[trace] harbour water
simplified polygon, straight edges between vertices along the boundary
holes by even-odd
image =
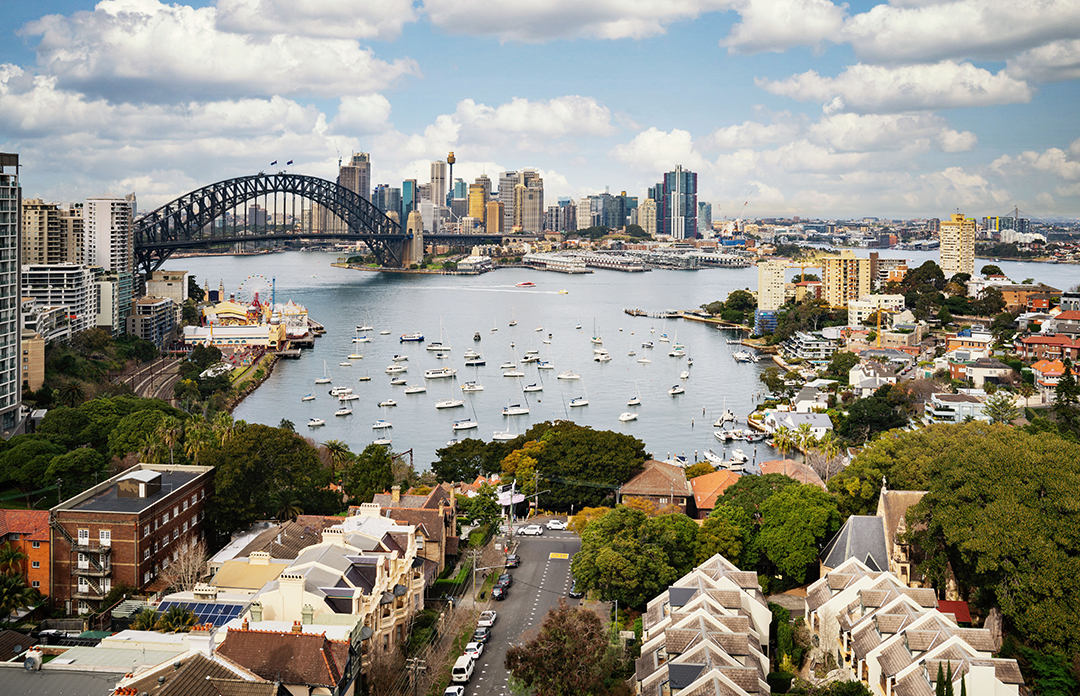
[[[171,259],[165,268],[188,270],[215,289],[221,280],[228,294],[254,273],[275,280],[277,302],[296,300],[329,330],[298,360],[280,360],[271,377],[233,412],[236,418],[275,426],[284,418],[318,442],[338,438],[357,452],[378,437],[391,437],[395,451],[413,450],[415,465],[422,470],[453,437],[491,439],[494,431],[524,432],[531,424],[553,419],[570,419],[582,425],[628,433],[642,440],[656,459],[684,453],[691,461],[709,448],[723,456],[725,447],[712,436],[712,424],[727,405],[741,420],[755,407],[754,394],[763,388],[758,376],[772,362],[738,363],[731,357],[733,333],[695,322],[626,316],[622,309],[632,307],[653,311],[691,308],[726,297],[731,290],[756,288],[757,268],[700,270],[695,272],[655,270],[643,275],[606,271],[576,277],[511,268],[475,277],[361,272],[331,267],[338,255],[319,252],[290,252],[256,256]],[[1078,276],[1076,266],[999,262],[1004,271],[1018,281],[1028,276],[1062,289],[1073,286]],[[406,382],[427,385],[427,392],[406,396],[384,371],[396,354],[408,354]],[[353,415],[334,417],[339,402],[327,390],[337,385],[351,387],[360,398],[349,403]],[[777,456],[766,444],[737,444],[759,462]],[[613,359],[603,364],[593,361],[593,326]],[[915,267],[937,253],[884,251],[883,256],[910,258]],[[556,367],[549,371],[519,362],[531,349]],[[424,346],[435,339],[451,344],[450,358],[440,360]],[[424,379],[424,369],[451,367],[458,371],[455,379]],[[663,333],[685,345],[687,358],[668,357],[671,344],[658,340]],[[465,367],[463,353],[471,348],[487,360],[485,367]],[[503,378],[499,365],[512,360],[526,376],[522,378]],[[476,430],[453,432],[452,421],[474,417],[480,425]],[[374,326],[369,343],[353,343],[358,323]],[[501,409],[509,404],[528,405],[528,415],[505,417]],[[464,399],[465,407],[435,410],[436,400]],[[468,379],[483,384],[483,392],[463,394],[460,387]],[[400,334],[422,332],[424,343],[399,343]],[[578,381],[556,380],[557,373],[571,369],[582,376]],[[334,377],[332,385],[314,385],[325,369]],[[306,424],[311,417],[324,418],[326,425],[310,431]],[[355,351],[365,356],[348,367],[338,365]],[[571,409],[570,399],[587,395],[589,405]],[[625,411],[638,412],[638,420],[622,423],[618,416]],[[391,420],[393,429],[372,430],[377,419]],[[672,398],[667,389],[681,383],[686,392]],[[543,392],[523,393],[528,384],[542,384]],[[397,407],[379,408],[379,401],[396,400]],[[637,392],[641,406],[625,405]],[[536,287],[516,287],[519,282],[534,282]],[[644,341],[653,341],[654,349],[641,348]],[[300,402],[310,392],[316,399]]]

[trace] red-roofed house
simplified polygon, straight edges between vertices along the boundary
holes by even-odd
[[[1075,337],[1080,335],[1080,311],[1074,310],[1068,310],[1061,312],[1053,317],[1054,327],[1056,333],[1069,335]]]
[[[698,519],[705,519],[716,505],[716,501],[724,492],[729,487],[739,480],[740,474],[726,470],[722,470],[690,479],[690,484],[693,490]]]
[[[814,470],[806,464],[789,459],[765,461],[759,466],[763,475],[774,473],[784,474],[801,483],[815,485],[825,490],[825,484]]]
[[[618,493],[619,503],[625,504],[629,498],[640,498],[655,504],[661,509],[669,505],[678,506],[683,513],[693,516],[693,491],[681,467],[654,460],[647,460],[643,465],[643,470],[622,486]]]
[[[350,647],[349,642],[330,640],[324,634],[304,633],[302,624],[297,620],[290,632],[236,629],[230,629],[225,640],[217,649],[218,653],[266,680],[280,682],[293,694],[332,694],[336,696],[349,696],[354,693],[356,671],[350,663]]]
[[[1080,337],[1073,339],[1064,334],[1045,335],[1039,334],[1026,336],[1015,342],[1015,347],[1019,355],[1026,359],[1045,359],[1054,360],[1068,357],[1075,361],[1080,355]]]
[[[7,543],[28,556],[26,560],[20,562],[21,572],[28,585],[37,589],[46,596],[49,592],[50,577],[49,511],[45,510],[0,510],[0,543]]]
[[[1047,403],[1051,401],[1057,384],[1064,371],[1064,363],[1060,360],[1040,360],[1031,365],[1035,384],[1039,392],[1042,403]]]

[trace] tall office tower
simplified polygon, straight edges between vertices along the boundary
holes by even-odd
[[[513,210],[513,227],[525,233],[540,233],[543,229],[543,182],[536,170],[527,169],[522,172],[521,180],[514,189]]]
[[[706,237],[712,233],[712,203],[698,202],[698,209],[697,232],[699,237]]]
[[[656,201],[651,198],[646,198],[641,203],[637,210],[638,225],[642,227],[644,231],[650,235],[656,235],[658,230],[657,227],[657,206]]]
[[[361,152],[354,153],[348,163],[339,168],[338,184],[358,194],[364,198],[370,200],[371,183],[370,170],[370,154]]]
[[[684,239],[696,236],[697,230],[697,174],[683,169],[681,165],[677,165],[674,171],[665,173],[663,182],[659,185],[661,193],[658,203],[657,217],[661,234],[668,235],[675,239]]]
[[[485,218],[487,197],[483,184],[476,183],[469,186],[468,199],[468,216],[477,219],[480,225],[485,225]]]
[[[558,227],[554,228],[558,231],[567,232],[577,231],[577,207],[570,198],[559,199],[558,214]]]
[[[515,233],[523,231],[524,227],[524,202],[527,189],[525,185],[519,182],[514,188],[512,208],[512,220],[510,230]]]
[[[474,183],[482,187],[485,195],[485,201],[490,199],[492,195],[492,183],[490,178],[486,174],[482,174],[476,178]]]
[[[871,254],[871,258],[862,258],[855,256],[850,250],[842,250],[839,256],[822,257],[822,282],[824,298],[829,305],[835,307],[846,307],[849,301],[856,300],[871,293],[873,286],[874,268],[877,257],[876,253]]]
[[[116,316],[109,316],[104,319],[115,336],[124,332],[131,309],[134,290],[134,240],[133,217],[135,205],[133,195],[123,198],[107,195],[87,199],[84,209],[85,238],[85,261],[88,265],[101,267],[107,274],[115,274],[116,302]],[[101,301],[98,307],[103,307],[108,303]]]
[[[439,206],[445,205],[448,190],[447,169],[448,165],[445,161],[439,160],[431,163],[430,169],[431,191],[431,200]]]
[[[29,199],[22,202],[22,263],[27,264],[46,264],[81,263],[83,238],[83,226],[81,205],[62,208],[56,203],[45,203],[40,199]]]
[[[387,184],[379,184],[374,189],[371,201],[377,208],[385,213],[394,212],[399,214],[402,207],[402,201],[401,190],[395,187],[392,187]]]
[[[500,175],[498,194],[499,200],[502,205],[504,213],[502,227],[503,232],[509,232],[513,227],[513,212],[514,190],[519,181],[519,174],[515,171],[507,171]]]
[[[974,274],[974,248],[976,228],[976,221],[972,219],[966,219],[963,214],[952,214],[950,220],[940,222],[940,266],[947,280],[957,273]]]
[[[5,439],[17,433],[21,426],[20,419],[21,369],[19,359],[21,353],[20,306],[20,293],[21,189],[18,178],[19,164],[18,154],[0,153],[0,431]]]
[[[454,182],[452,193],[453,193],[453,198],[458,198],[463,199],[468,197],[468,187],[463,179],[457,178]]]
[[[486,204],[486,232],[489,234],[500,234],[504,233],[503,224],[504,217],[503,212],[503,205],[501,201],[491,200]]]
[[[773,259],[758,263],[758,283],[757,306],[758,310],[777,310],[782,306],[785,300],[785,271],[788,266],[787,260],[781,259]]]
[[[417,203],[424,201],[432,201],[432,188],[430,183],[426,183],[417,185]]]
[[[407,222],[410,213],[417,208],[419,201],[419,193],[416,179],[407,179],[403,181],[401,192],[402,193],[401,208],[401,219]]]

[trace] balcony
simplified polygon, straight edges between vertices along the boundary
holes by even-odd
[[[75,542],[73,549],[76,552],[85,553],[111,553],[111,544],[102,545],[99,541],[83,540],[79,540]]]
[[[93,565],[83,566],[78,566],[75,572],[76,576],[91,577],[98,577],[102,578],[111,576],[111,564],[107,563],[102,567],[97,567]]]
[[[80,587],[76,586],[76,589],[72,597],[76,599],[102,600],[108,592],[89,586]]]

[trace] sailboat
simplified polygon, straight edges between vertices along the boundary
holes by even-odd
[[[597,332],[595,318],[594,321],[593,335],[591,339],[591,343],[595,345],[602,345],[603,341]]]
[[[478,422],[475,415],[475,409],[473,409],[473,416],[470,418],[461,419],[453,421],[452,426],[453,431],[474,429],[478,428]]]
[[[583,396],[577,397],[570,400],[569,405],[571,407],[580,407],[587,406],[589,402],[587,395],[587,391],[582,384],[583,390]]]
[[[493,440],[498,441],[507,441],[512,440],[518,437],[518,433],[509,431],[508,429],[504,431],[495,431],[493,434]]]
[[[561,372],[557,375],[557,379],[570,380],[576,380],[580,379],[580,375],[573,371],[573,352],[571,349],[571,369],[566,371]]]
[[[635,393],[633,397],[627,401],[627,406],[640,406],[641,402],[638,389],[638,385],[635,380]]]
[[[461,387],[462,392],[471,393],[482,392],[484,388],[479,379],[479,370],[475,368],[474,372],[476,379],[472,381],[466,381]]]
[[[331,377],[327,367],[326,361],[324,359],[324,373],[323,377],[315,379],[315,384],[326,384],[332,382],[332,377]]]
[[[497,323],[497,319],[493,319],[494,324],[489,333],[493,333],[498,331]]]
[[[635,420],[638,418],[638,414],[631,412],[623,412],[619,417],[620,422],[627,422]]]
[[[303,397],[302,398],[302,402],[312,401],[316,398],[315,397],[313,393],[309,393],[309,394]]]
[[[525,376],[524,372],[517,368],[516,357],[516,353],[513,348],[513,344],[511,344],[511,360],[501,366],[501,369],[507,370],[502,373],[504,377],[511,377],[513,378]]]
[[[517,325],[517,323],[515,315],[514,305],[512,305],[512,317],[510,322],[509,322],[508,326],[513,327]]]
[[[440,331],[439,340],[430,342],[426,347],[427,351],[448,352],[452,349],[449,344],[443,342],[443,334],[444,334],[442,322],[440,318]]]

